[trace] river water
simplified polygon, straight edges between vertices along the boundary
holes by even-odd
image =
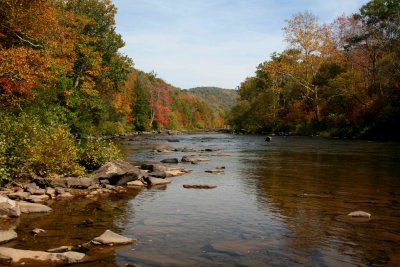
[[[105,249],[103,255],[94,257],[92,261],[81,266],[349,266],[400,266],[400,144],[347,140],[330,140],[313,137],[274,137],[271,143],[264,142],[264,136],[242,136],[219,134],[192,134],[173,136],[141,136],[121,141],[129,161],[138,164],[144,161],[159,161],[166,158],[180,158],[186,154],[193,154],[212,159],[206,163],[177,165],[192,169],[191,173],[173,179],[172,183],[165,187],[136,190],[131,189],[126,193],[109,198],[68,200],[55,202],[53,214],[23,217],[17,230],[20,237],[14,247],[34,249],[47,249],[59,246],[86,242],[108,229],[138,240],[135,244],[111,249]],[[179,148],[218,148],[218,151],[187,153],[178,152],[168,153],[153,153],[154,144],[166,144]],[[358,209],[372,214],[371,220],[350,218],[347,214]],[[184,189],[183,184],[216,184],[216,189]],[[36,227],[48,230],[42,237],[33,237],[26,232]],[[224,166],[226,171],[222,174],[205,173],[206,169]],[[90,217],[95,223],[90,226],[82,226],[79,222]]]

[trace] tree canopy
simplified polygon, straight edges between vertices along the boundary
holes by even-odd
[[[350,137],[364,137],[390,139],[399,139],[400,133],[399,129],[400,113],[399,103],[400,97],[399,85],[400,77],[400,37],[400,2],[393,0],[373,0],[359,8],[359,12],[349,17],[341,16],[329,24],[320,24],[316,16],[308,12],[299,13],[292,16],[283,29],[287,43],[287,49],[279,53],[274,53],[271,58],[258,66],[254,77],[247,78],[238,88],[239,100],[230,113],[230,122],[235,128],[246,129],[251,132],[290,132],[300,134],[321,134],[327,136]]]

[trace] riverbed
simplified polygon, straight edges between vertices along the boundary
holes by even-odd
[[[93,261],[78,266],[349,266],[398,266],[400,262],[400,144],[349,140],[330,140],[317,137],[273,137],[271,142],[265,142],[263,136],[255,136],[201,133],[197,134],[168,136],[164,135],[130,137],[120,141],[129,161],[137,165],[145,161],[158,161],[168,158],[180,158],[184,155],[194,155],[209,158],[209,162],[194,164],[177,164],[192,170],[189,174],[173,178],[172,183],[163,187],[144,188],[140,190],[130,189],[125,193],[112,196],[108,198],[64,200],[50,203],[55,211],[46,215],[22,216],[17,231],[20,239],[7,245],[17,248],[43,250],[64,245],[77,245],[88,241],[99,235],[107,228],[126,236],[137,239],[135,244],[105,250],[101,255],[92,255]],[[166,144],[179,148],[212,148],[218,151],[178,152],[153,152],[155,144]],[[347,214],[358,209],[373,214],[370,220],[350,218]],[[183,184],[216,184],[216,189],[185,189]],[[44,235],[34,237],[28,232],[35,227],[48,230]],[[204,172],[215,167],[225,167],[224,172],[217,174]],[[82,221],[90,218],[94,222],[90,225],[81,225]]]

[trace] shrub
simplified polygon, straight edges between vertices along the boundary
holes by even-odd
[[[2,182],[27,175],[32,175],[34,174],[43,176],[62,175],[79,175],[84,173],[84,169],[78,163],[78,151],[77,144],[74,137],[69,133],[69,129],[65,125],[57,123],[44,124],[37,115],[23,113],[17,116],[4,113],[1,114],[2,119],[0,122],[0,179]]]
[[[87,170],[92,171],[98,169],[102,165],[107,162],[112,160],[121,158],[122,156],[121,152],[117,146],[112,142],[108,142],[104,140],[100,139],[89,139],[82,143],[79,152],[79,163],[87,169]]]
[[[60,125],[48,125],[36,130],[31,142],[27,147],[27,157],[25,164],[27,172],[31,174],[37,174],[41,176],[68,175],[76,176],[84,174],[84,169],[78,163],[78,150],[75,139],[70,133],[67,127]]]

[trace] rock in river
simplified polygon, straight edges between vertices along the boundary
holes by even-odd
[[[162,160],[161,159],[161,163],[167,163],[174,164],[179,163],[179,160],[176,158],[170,158]]]
[[[363,211],[355,211],[350,213],[349,212],[348,216],[355,217],[359,217],[370,218],[371,216],[371,214]]]
[[[0,264],[25,265],[27,262],[29,265],[44,266],[58,264],[69,264],[78,262],[82,261],[86,254],[76,252],[52,253],[40,251],[22,250],[4,247],[0,247]]]
[[[17,234],[14,230],[8,230],[6,231],[0,230],[0,244],[6,243],[13,240],[17,239],[18,235]]]
[[[225,168],[223,165],[222,167],[218,167],[211,169],[205,170],[205,172],[210,173],[218,174],[220,173],[224,173],[225,169]]]
[[[18,204],[22,213],[36,213],[49,212],[53,210],[49,207],[45,205],[34,203],[30,203],[22,201],[21,200]]]
[[[145,178],[145,180],[148,184],[149,185],[153,186],[156,185],[162,185],[171,183],[171,179],[165,178],[167,179],[163,179],[154,177],[149,177]]]
[[[93,178],[97,181],[101,180],[106,179],[113,185],[124,185],[128,182],[133,181],[138,179],[141,173],[138,168],[125,161],[119,160],[116,160],[109,162],[104,165],[98,170],[93,173]]]
[[[184,162],[192,162],[190,163],[199,162],[203,162],[210,161],[210,159],[206,158],[185,155],[186,156],[183,156],[181,161]]]
[[[17,205],[17,202],[6,197],[0,196],[0,217],[2,216],[15,217],[19,217],[21,212],[19,205]]]
[[[125,237],[121,235],[115,233],[109,230],[106,230],[103,234],[98,237],[94,238],[93,241],[97,242],[104,245],[111,245],[109,246],[116,245],[121,245],[133,243],[136,240],[129,238]]]
[[[184,184],[183,187],[189,189],[212,189],[217,187],[216,185],[204,184]]]

